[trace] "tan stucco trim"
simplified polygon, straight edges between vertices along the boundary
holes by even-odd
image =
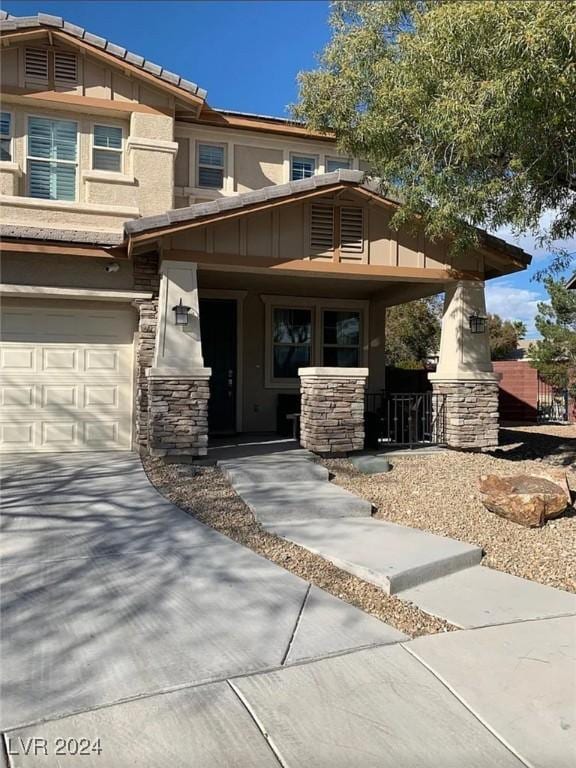
[[[44,210],[49,209],[64,211],[68,211],[72,213],[112,214],[129,218],[137,218],[140,213],[138,208],[132,207],[110,205],[89,203],[83,203],[71,201],[50,200],[37,198],[16,196],[0,195],[0,205],[38,209]]]
[[[57,299],[88,300],[124,302],[131,302],[135,300],[144,300],[152,298],[152,293],[146,292],[68,288],[45,286],[0,284],[0,297],[7,297]]]
[[[154,151],[165,152],[176,155],[178,148],[178,144],[175,142],[156,139],[154,140],[130,136],[126,142],[126,150],[129,151],[135,149],[143,149],[149,151]]]

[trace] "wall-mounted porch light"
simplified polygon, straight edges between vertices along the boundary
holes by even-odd
[[[189,313],[191,308],[189,306],[183,305],[181,297],[179,302],[180,303],[172,308],[175,314],[175,325],[187,325],[189,320]]]
[[[485,333],[487,328],[487,317],[479,314],[478,312],[474,312],[473,314],[469,316],[469,325],[471,333],[476,334]]]

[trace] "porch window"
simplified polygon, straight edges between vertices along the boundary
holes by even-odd
[[[334,172],[340,169],[350,169],[350,160],[343,158],[327,158],[325,167],[326,173]]]
[[[222,189],[224,185],[224,175],[225,153],[223,145],[207,144],[198,144],[198,187],[205,188]]]
[[[311,358],[312,332],[312,313],[311,309],[289,308],[274,308],[273,313],[273,376],[277,379],[287,379],[298,378],[298,368],[309,366]]]
[[[312,177],[316,170],[316,159],[312,156],[291,156],[291,172],[290,177],[292,181],[302,180],[303,179]]]
[[[123,135],[122,128],[116,126],[98,125],[94,125],[92,159],[92,165],[93,169],[120,173],[122,169]]]
[[[77,123],[73,121],[48,119],[30,116],[28,123],[28,143],[27,162],[28,192],[31,197],[45,199],[75,201],[76,197],[77,149]]]
[[[12,115],[8,112],[0,112],[0,161],[10,161],[12,158],[12,150],[11,146],[12,140]]]
[[[358,367],[360,357],[360,313],[352,311],[327,310],[323,311],[323,362],[324,366],[347,367]]]

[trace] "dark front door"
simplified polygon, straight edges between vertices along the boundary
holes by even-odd
[[[208,413],[210,433],[223,433],[236,431],[236,393],[237,345],[237,305],[235,300],[219,299],[200,299],[200,317],[202,348],[205,366],[212,369],[210,384],[210,397]]]

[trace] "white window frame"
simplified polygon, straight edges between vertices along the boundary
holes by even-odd
[[[343,311],[359,311],[360,318],[359,366],[364,367],[368,366],[369,333],[369,300],[356,300],[267,295],[260,295],[265,307],[264,389],[300,390],[300,377],[290,378],[274,378],[273,339],[273,321],[274,309],[309,309],[312,313],[312,337],[310,366],[323,366],[323,323],[324,311],[328,310]]]
[[[12,111],[5,109],[0,110],[6,114],[10,115],[10,131],[8,136],[9,144],[9,150],[10,158],[7,160],[0,161],[6,163],[14,163],[14,114]],[[4,135],[2,138],[6,138]]]
[[[125,160],[125,141],[126,139],[124,126],[108,122],[93,121],[91,125],[90,138],[90,166],[91,170],[100,173],[119,175],[124,174]],[[120,149],[109,148],[96,146],[94,141],[95,137],[95,126],[110,128],[120,129],[122,134],[121,145]],[[94,163],[94,149],[106,151],[120,153],[120,167],[119,171],[112,171],[104,169],[95,168]]]
[[[348,164],[347,170],[352,169],[352,160],[346,157],[332,156],[325,156],[325,165],[324,167],[325,173],[334,172],[328,170],[328,163],[332,161],[333,162],[337,162],[341,163],[343,162]]]
[[[201,190],[210,190],[216,192],[224,190],[226,186],[226,181],[228,173],[227,164],[228,145],[222,142],[203,140],[197,139],[195,147],[195,172],[194,179],[196,186],[195,188]],[[223,150],[222,171],[222,186],[218,187],[206,186],[200,186],[200,168],[204,167],[213,169],[220,168],[216,166],[201,166],[200,161],[200,146],[208,146],[217,147]]]
[[[314,170],[311,177],[304,177],[307,178],[311,178],[319,173],[319,155],[309,154],[305,152],[290,152],[289,171],[289,181],[293,181],[293,163],[295,159],[303,159],[312,160],[314,163]]]
[[[26,190],[27,196],[31,197],[29,188],[30,180],[29,170],[28,166],[29,160],[35,160],[43,162],[55,162],[64,164],[75,165],[77,170],[75,177],[75,196],[74,200],[57,200],[64,203],[75,203],[79,201],[80,168],[81,142],[80,123],[78,120],[44,114],[29,113],[25,115],[26,135],[25,158]],[[30,118],[35,118],[53,121],[64,121],[76,124],[76,134],[77,138],[76,149],[76,161],[66,161],[62,160],[52,161],[48,161],[44,158],[33,157],[29,153],[29,124]],[[50,202],[54,202],[52,198],[30,198],[39,201],[44,200]]]

